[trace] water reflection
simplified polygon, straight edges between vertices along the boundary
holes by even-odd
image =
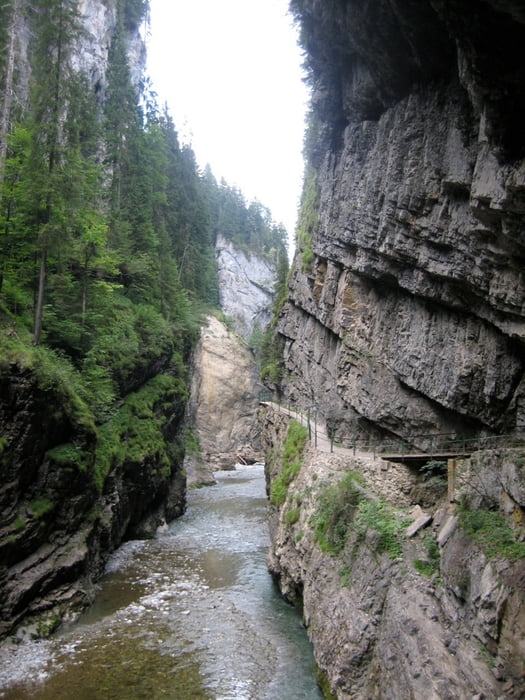
[[[0,697],[10,700],[94,700],[103,699],[244,700],[318,700],[321,696],[315,684],[311,649],[297,613],[280,598],[264,565],[268,543],[263,467],[255,466],[218,474],[218,484],[189,493],[188,512],[156,540],[127,543],[112,557],[94,606],[85,614],[79,623],[51,640],[0,651]]]

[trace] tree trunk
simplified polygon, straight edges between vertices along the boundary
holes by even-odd
[[[43,314],[44,298],[46,275],[47,246],[44,246],[41,251],[38,290],[35,311],[35,315],[33,341],[34,346],[40,343],[41,332],[42,330]]]

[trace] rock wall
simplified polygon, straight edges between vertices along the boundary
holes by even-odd
[[[216,245],[216,253],[218,272],[220,306],[225,315],[233,320],[234,329],[247,341],[255,328],[265,329],[271,321],[272,307],[276,275],[276,267],[255,254],[246,252],[236,247],[230,242],[219,236]]]
[[[185,507],[185,480],[183,475],[179,433],[183,422],[186,392],[175,384],[158,388],[153,399],[140,393],[148,391],[158,372],[172,377],[178,370],[170,366],[171,348],[167,350],[162,367],[152,367],[150,377],[143,377],[144,368],[139,368],[140,380],[135,393],[123,399],[112,420],[96,429],[91,414],[83,410],[80,398],[65,387],[60,388],[44,374],[19,362],[0,363],[0,515],[0,638],[16,630],[19,625],[34,625],[32,633],[47,634],[63,620],[76,615],[93,600],[95,582],[102,573],[109,554],[125,539],[153,535],[159,525],[180,515]],[[133,440],[141,439],[140,450],[133,449]],[[108,471],[102,478],[97,477],[100,469]],[[171,458],[168,467],[165,462],[167,453]],[[114,432],[104,436],[109,427]]]
[[[263,461],[256,417],[259,400],[258,368],[252,353],[242,339],[211,315],[206,320],[194,356],[190,402],[188,406],[188,424],[199,438],[199,451],[187,454],[185,464],[189,484],[213,481],[213,470],[232,467],[238,462]]]
[[[525,69],[517,49],[525,39],[525,19],[521,2],[484,0],[473,8],[460,2],[435,0],[413,3],[383,0],[377,2],[296,0],[291,4],[301,24],[313,81],[313,114],[309,148],[319,199],[317,222],[310,245],[314,255],[313,263],[306,267],[297,253],[289,294],[278,328],[286,342],[284,392],[296,402],[313,403],[334,423],[339,438],[372,435],[411,435],[433,432],[454,432],[462,435],[519,431],[525,427],[525,280],[524,276],[525,144],[520,126],[525,116]]]
[[[153,535],[158,525],[181,514],[185,506],[185,481],[182,468],[181,428],[187,394],[185,379],[171,363],[172,348],[169,342],[154,359],[140,355],[116,377],[121,396],[111,418],[96,428],[89,410],[63,377],[47,376],[48,369],[34,366],[24,356],[19,359],[0,358],[0,638],[16,630],[19,625],[33,625],[31,632],[46,635],[63,619],[79,613],[94,597],[94,583],[101,574],[109,554],[126,538]],[[105,93],[109,51],[117,20],[117,0],[79,0],[78,7],[82,30],[73,58],[74,68],[84,71],[101,103]],[[34,13],[25,0],[18,4],[16,35],[16,97],[21,105],[26,101],[31,78],[29,61]],[[126,38],[132,78],[138,82],[145,62],[145,47],[138,27],[129,25]],[[148,423],[147,436],[139,451],[127,450],[137,437],[133,429],[141,429]],[[114,430],[113,441],[103,447],[104,434],[110,424]],[[145,395],[159,376],[164,378],[153,393]],[[143,414],[138,407],[144,397],[146,407]]]
[[[390,464],[366,454],[358,455],[323,453],[309,446],[303,455],[300,473],[290,482],[283,506],[270,505],[269,518],[271,542],[268,565],[286,598],[301,607],[317,662],[337,700],[418,698],[461,699],[522,697],[525,692],[525,655],[524,558],[513,563],[500,558],[489,559],[459,525],[459,520],[446,496],[446,486],[438,487],[426,503],[427,526],[409,538],[401,534],[402,552],[394,558],[381,549],[380,529],[375,520],[364,532],[352,523],[345,546],[335,555],[323,551],[315,535],[316,514],[326,488],[338,483],[351,469],[360,473],[363,491],[372,500],[384,499],[400,518],[412,522],[422,511],[416,507],[421,501],[421,476],[401,465]],[[523,505],[523,452],[508,451],[504,453],[486,453],[480,460],[462,463],[462,488],[465,495],[483,496],[497,502],[507,491]],[[268,492],[282,470],[281,456],[290,418],[267,408],[260,415],[266,454]],[[422,572],[416,563],[429,561],[429,552],[434,551],[431,570]]]

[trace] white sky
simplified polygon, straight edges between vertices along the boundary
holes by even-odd
[[[302,151],[305,113],[309,94],[302,81],[301,52],[297,44],[297,30],[287,12],[288,0],[151,0],[151,28],[148,43],[148,70],[161,105],[166,101],[182,143],[191,143],[201,167],[209,163],[218,182],[223,176],[229,185],[237,186],[249,201],[256,199],[271,210],[273,219],[284,224],[292,241],[302,183],[303,169]]]

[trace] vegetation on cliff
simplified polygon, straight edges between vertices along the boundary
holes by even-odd
[[[182,424],[188,393],[188,360],[205,310],[219,303],[214,243],[219,235],[277,261],[285,249],[285,231],[259,202],[247,203],[240,192],[223,181],[217,184],[209,168],[201,173],[191,147],[181,144],[171,116],[159,104],[147,80],[136,81],[141,65],[130,65],[129,48],[149,10],[148,0],[118,0],[109,47],[96,47],[96,58],[82,52],[94,38],[75,0],[9,0],[0,6],[0,469],[3,485],[0,495],[3,535],[0,540],[2,595],[0,636],[10,630],[27,609],[24,586],[49,600],[62,577],[71,580],[99,574],[106,556],[123,538],[141,532],[141,522],[155,512],[149,532],[163,519],[180,514],[184,499],[182,464],[185,442]],[[56,578],[51,555],[36,573],[28,564],[23,577],[11,576],[10,569],[45,544],[51,536],[69,551],[68,537],[84,538],[87,548],[74,545],[79,557]]]
[[[292,420],[289,425],[286,437],[280,458],[281,462],[281,470],[271,485],[270,498],[272,504],[278,507],[282,506],[286,499],[288,487],[300,470],[302,463],[303,452],[308,438],[308,431],[306,427],[297,422]]]
[[[269,211],[257,202],[247,204],[240,192],[223,181],[218,185],[209,169],[200,173],[192,149],[180,144],[171,116],[161,109],[147,83],[137,87],[132,80],[126,52],[126,37],[143,19],[149,4],[143,0],[127,0],[117,4],[118,17],[108,58],[107,83],[102,99],[86,75],[73,68],[76,47],[83,32],[76,2],[57,0],[44,4],[34,1],[30,28],[35,39],[29,48],[31,87],[25,103],[6,103],[13,85],[8,84],[8,72],[3,70],[0,86],[4,100],[0,194],[0,333],[11,364],[33,356],[40,375],[47,370],[49,383],[61,373],[71,378],[70,387],[83,403],[92,420],[100,425],[113,416],[115,403],[166,365],[181,367],[197,334],[203,305],[217,305],[218,297],[214,244],[218,234],[265,254],[278,257],[285,248],[285,230],[273,222]],[[12,61],[17,69],[25,69],[20,48],[21,36],[12,47],[9,35],[2,33],[2,70]],[[2,4],[3,27],[20,20],[17,1]],[[41,357],[30,345],[47,347],[45,365]]]

